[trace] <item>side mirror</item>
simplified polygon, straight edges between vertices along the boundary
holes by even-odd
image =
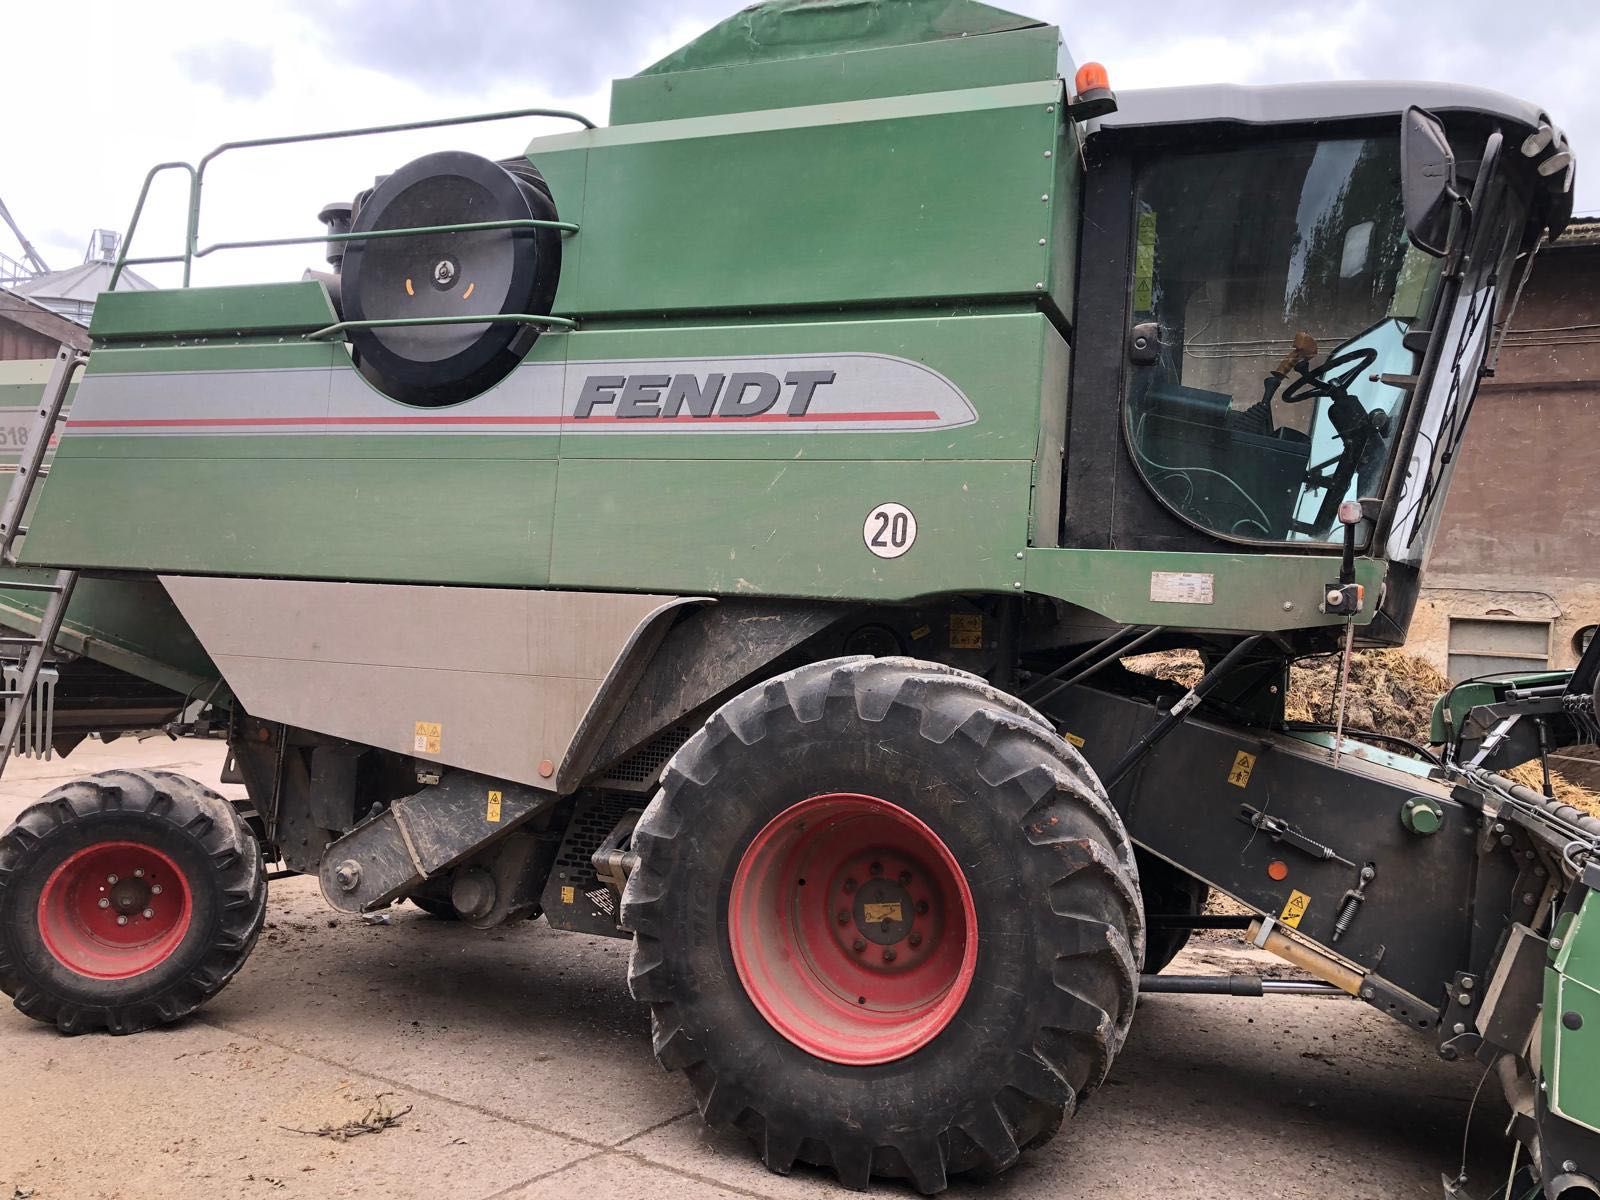
[[[1431,256],[1442,257],[1450,251],[1453,215],[1460,198],[1456,185],[1454,156],[1442,124],[1433,114],[1414,106],[1407,109],[1402,119],[1401,148],[1403,170],[1402,189],[1406,229],[1412,243]]]

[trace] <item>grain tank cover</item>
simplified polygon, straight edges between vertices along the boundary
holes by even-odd
[[[1004,85],[1051,79],[1062,73],[1059,32],[1053,25],[969,0],[770,0],[743,10],[636,75],[614,82],[610,120],[617,125]]]
[[[647,75],[886,48],[1043,26],[1043,22],[968,0],[769,0],[746,8],[641,72]]]

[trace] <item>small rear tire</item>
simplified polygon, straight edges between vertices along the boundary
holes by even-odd
[[[231,802],[191,779],[165,771],[120,770],[101,773],[57,788],[24,811],[0,839],[0,988],[23,1013],[71,1035],[101,1028],[123,1035],[177,1020],[193,1012],[232,979],[252,950],[265,919],[266,881],[260,846]]]
[[[654,1049],[664,1067],[686,1071],[706,1122],[747,1133],[771,1170],[786,1174],[797,1160],[831,1168],[848,1187],[865,1188],[872,1176],[903,1177],[924,1193],[938,1192],[955,1173],[997,1174],[1050,1135],[1101,1084],[1132,1020],[1144,926],[1131,842],[1084,760],[1030,711],[978,679],[913,659],[831,659],[758,685],[726,704],[677,752],[633,836],[639,860],[623,893],[622,926],[635,933],[629,988],[651,1007]]]
[[[461,918],[451,901],[423,895],[413,895],[408,898],[411,903],[429,917],[441,921],[457,921]]]
[[[1210,896],[1210,889],[1206,884],[1163,860],[1141,849],[1136,851],[1143,904],[1146,913],[1180,917],[1197,917],[1201,915]],[[1167,967],[1190,940],[1192,929],[1180,926],[1150,927],[1147,932],[1143,972],[1150,974],[1159,973]]]

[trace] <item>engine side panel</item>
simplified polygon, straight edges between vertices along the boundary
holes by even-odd
[[[166,576],[162,581],[247,711],[255,717],[540,788],[556,789],[560,764],[612,665],[654,617],[677,607],[671,596],[456,588]]]

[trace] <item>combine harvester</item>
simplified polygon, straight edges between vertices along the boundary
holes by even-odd
[[[137,644],[115,665],[175,693],[186,717],[225,732],[249,813],[194,782],[159,772],[112,771],[57,788],[0,838],[0,984],[23,1013],[68,1031],[135,1032],[191,1013],[242,967],[264,919],[265,859],[317,877],[330,905],[354,915],[408,899],[477,929],[543,914],[552,927],[633,938],[629,987],[650,1009],[657,1057],[687,1076],[707,1122],[747,1132],[772,1170],[816,1162],[857,1188],[886,1175],[933,1194],[956,1172],[996,1173],[1050,1136],[1104,1082],[1144,991],[1347,993],[1500,1077],[1520,1147],[1550,1200],[1600,1194],[1600,823],[1492,773],[1542,748],[1594,738],[1598,649],[1573,674],[1447,696],[1448,755],[1285,723],[1286,671],[1296,657],[1402,644],[1472,401],[1541,239],[1559,235],[1571,208],[1572,152],[1538,107],[1484,90],[1424,84],[1184,87],[1115,96],[1097,65],[1074,69],[1054,27],[965,0],[768,0],[614,87],[610,127],[542,109],[469,118],[570,117],[575,125],[499,162],[448,149],[406,164],[322,211],[331,273],[299,282],[107,294],[47,482],[31,487],[78,358],[63,354],[0,523],[0,549],[33,573],[11,705],[16,728],[60,627],[94,599],[105,644]],[[1163,976],[1211,889],[1249,907],[1248,938],[1303,969],[1296,981]],[[1196,648],[1207,670],[1191,691],[1132,674],[1118,660],[1141,650]],[[191,205],[181,264],[230,246],[199,243],[202,183],[216,157],[288,138],[224,145],[187,172]]]

